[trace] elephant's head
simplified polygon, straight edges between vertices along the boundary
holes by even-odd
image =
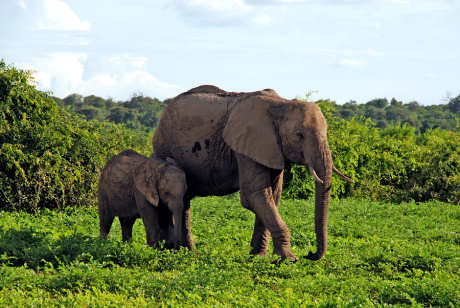
[[[315,228],[317,239],[317,252],[308,254],[308,258],[314,260],[320,259],[326,251],[327,245],[327,226],[331,184],[331,176],[333,171],[347,181],[352,181],[339,172],[333,165],[332,158],[327,139],[327,123],[322,113],[317,105],[313,103],[307,103],[295,100],[291,101],[285,100],[279,97],[263,95],[252,97],[236,105],[230,113],[224,132],[224,138],[227,144],[237,152],[247,156],[259,163],[273,169],[283,169],[285,160],[306,166],[316,181],[315,196]]]
[[[178,168],[176,164],[172,159],[168,158],[167,163],[154,157],[151,157],[138,167],[134,173],[134,184],[137,190],[138,190],[145,196],[146,200],[154,206],[158,206],[160,200],[169,206],[173,204],[176,204],[182,201],[187,189],[185,174],[182,170]]]
[[[137,190],[143,194],[148,202],[157,208],[159,201],[167,205],[173,216],[175,242],[183,242],[181,230],[182,226],[182,219],[184,207],[184,197],[187,190],[186,178],[185,174],[177,165],[173,159],[168,158],[166,162],[152,156],[137,168],[134,173],[134,184]]]

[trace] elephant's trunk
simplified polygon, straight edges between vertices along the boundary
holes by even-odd
[[[327,248],[327,240],[328,210],[330,199],[331,180],[332,172],[332,160],[330,151],[327,142],[325,144],[321,145],[316,162],[312,162],[318,172],[319,170],[319,176],[323,182],[316,181],[315,185],[315,229],[317,244],[317,249],[316,253],[310,252],[306,258],[313,260],[318,260],[324,256]]]

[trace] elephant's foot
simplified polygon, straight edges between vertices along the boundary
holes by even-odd
[[[273,252],[276,256],[277,255],[283,260],[287,260],[295,262],[298,261],[298,257],[291,252],[289,248],[283,248],[277,249],[275,247]]]
[[[282,260],[288,260],[296,262],[299,258],[292,253],[290,248],[289,231],[286,226],[286,229],[280,232],[272,232],[274,246],[273,250],[273,254],[280,256]]]
[[[253,237],[251,244],[251,249],[250,254],[253,255],[265,256],[267,254],[267,250],[269,242],[269,234],[270,234],[267,229],[267,232],[261,234],[265,236]]]
[[[250,252],[251,255],[256,256],[266,256],[267,250],[268,249],[260,249],[252,248]]]
[[[257,218],[257,216],[256,216],[253,234],[251,242],[251,249],[252,247],[250,254],[253,255],[265,256],[267,252],[267,249],[269,245],[270,233],[268,229],[264,226],[262,220]]]

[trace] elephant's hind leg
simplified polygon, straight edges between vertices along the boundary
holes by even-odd
[[[137,217],[119,217],[120,225],[121,223],[122,235],[122,241],[129,241],[132,237],[132,232],[133,226]]]
[[[100,233],[100,237],[103,238],[107,238],[111,228],[114,218],[114,216],[110,214],[106,213],[105,214],[101,214],[99,215]]]
[[[110,210],[109,203],[104,193],[100,192],[98,198],[98,211],[99,215],[100,237],[103,238],[107,238],[111,228],[114,219],[114,215],[113,214]]]

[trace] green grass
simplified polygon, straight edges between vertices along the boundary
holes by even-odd
[[[291,230],[292,251],[301,259],[296,263],[281,263],[273,256],[250,258],[248,252],[254,216],[240,206],[237,198],[233,196],[225,198],[212,197],[196,199],[192,202],[192,225],[198,256],[185,250],[177,252],[151,249],[146,244],[141,220],[136,221],[133,242],[122,244],[119,222],[115,221],[109,240],[98,240],[98,221],[96,208],[67,210],[60,212],[44,210],[37,215],[0,211],[0,307],[78,306],[105,307],[183,306],[316,307],[428,306],[460,307],[460,207],[439,202],[392,204],[349,199],[331,202],[328,252],[322,260],[314,262],[302,258],[314,247],[313,201],[283,200],[279,210]]]

